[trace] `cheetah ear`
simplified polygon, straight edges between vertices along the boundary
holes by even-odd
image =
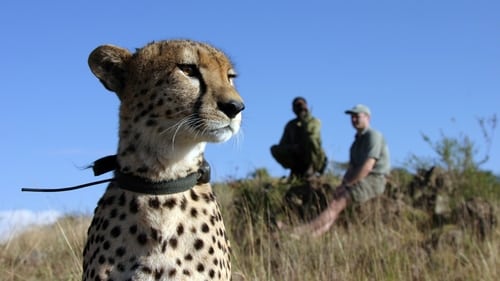
[[[105,88],[116,93],[120,96],[121,91],[125,85],[127,74],[127,65],[132,55],[128,50],[118,47],[110,45],[102,45],[93,50],[89,56],[88,63],[90,68],[93,73],[101,82]]]

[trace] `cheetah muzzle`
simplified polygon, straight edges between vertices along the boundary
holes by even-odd
[[[111,182],[97,205],[88,233],[88,238],[84,249],[83,280],[133,281],[156,280],[231,280],[230,246],[216,197],[206,179],[199,179],[184,191],[161,194],[142,192],[148,184],[153,185],[185,179],[205,168],[204,150],[207,142],[225,142],[239,131],[244,104],[233,84],[236,73],[229,59],[219,50],[207,44],[186,40],[170,40],[151,43],[133,53],[119,47],[108,45],[98,47],[89,55],[89,66],[94,74],[108,90],[115,92],[120,100],[119,119],[119,142],[116,157],[115,178],[118,173],[124,180]]]

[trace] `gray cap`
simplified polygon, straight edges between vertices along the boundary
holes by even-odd
[[[359,105],[356,105],[351,109],[345,111],[345,114],[356,114],[363,113],[371,116],[371,112],[369,108],[365,105],[361,104],[357,104]]]

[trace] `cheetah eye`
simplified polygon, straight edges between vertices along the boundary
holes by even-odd
[[[192,64],[178,64],[177,67],[186,75],[190,77],[197,77],[199,72],[196,65]]]
[[[234,82],[234,80],[237,76],[237,74],[235,73],[228,73],[228,75],[227,76],[229,81],[232,86]]]

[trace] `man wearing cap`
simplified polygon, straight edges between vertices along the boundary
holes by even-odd
[[[362,203],[384,193],[386,181],[385,177],[390,171],[390,164],[389,151],[385,140],[382,134],[370,127],[371,111],[367,106],[359,104],[344,112],[350,116],[352,125],[356,131],[355,139],[350,148],[349,166],[343,178],[341,185],[336,188],[334,198],[326,210],[308,224],[295,228],[295,233],[300,235],[309,232],[313,236],[319,236],[326,232],[333,224],[342,210],[351,202]]]
[[[285,168],[291,170],[290,177],[307,178],[317,173],[323,173],[327,163],[327,159],[322,146],[320,131],[321,125],[320,120],[312,116],[308,108],[305,98],[301,97],[295,97],[292,103],[292,109],[296,116],[286,124],[284,131],[279,144],[271,146],[271,153],[275,160]]]

